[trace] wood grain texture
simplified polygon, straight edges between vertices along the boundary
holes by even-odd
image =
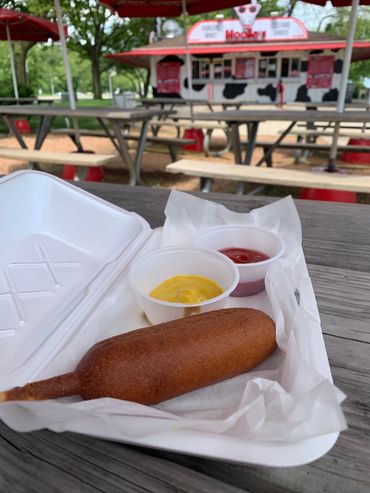
[[[209,161],[200,161],[184,159],[172,163],[166,166],[166,171],[176,174],[181,173],[190,176],[194,176],[217,179],[223,179],[240,182],[246,182],[264,184],[271,184],[283,186],[303,187],[361,192],[370,193],[370,177],[366,176],[358,176],[336,173],[323,173],[279,168],[261,167],[233,164],[213,163]],[[296,144],[287,144],[291,147]],[[315,147],[316,143],[311,145]]]
[[[140,121],[152,118],[158,116],[167,116],[174,112],[169,110],[134,108],[136,109],[121,109],[97,107],[81,107],[74,109],[68,107],[54,106],[26,105],[12,106],[4,105],[0,107],[0,115],[17,116],[39,116],[72,117],[78,118],[83,117],[102,118],[112,120],[120,120],[129,122],[134,121]]]
[[[370,210],[369,206],[296,201],[303,227],[303,243],[310,274],[318,301],[325,341],[335,384],[348,395],[343,405],[349,428],[340,437],[333,449],[321,459],[301,467],[285,469],[251,467],[128,446],[71,433],[56,434],[48,431],[19,434],[0,423],[0,491],[25,492],[49,491],[54,492],[167,492],[284,493],[295,492],[364,493],[370,491],[369,451],[370,447],[370,357],[370,294],[370,265],[368,252],[370,247]],[[168,190],[127,187],[107,184],[82,183],[78,185],[120,206],[137,212],[148,220],[153,228],[162,225],[164,220],[163,210],[169,194]],[[224,204],[231,209],[242,212],[270,203],[274,199],[263,197],[244,197],[222,194],[209,194],[201,196]]]
[[[48,163],[63,165],[68,164],[80,166],[104,166],[114,161],[118,158],[112,154],[99,154],[77,153],[60,152],[14,148],[4,147],[0,147],[0,157],[8,159],[23,161],[30,161],[42,163]]]
[[[194,119],[199,120],[244,123],[253,121],[257,122],[266,121],[289,121],[312,122],[366,122],[370,121],[370,117],[368,111],[357,111],[351,110],[343,112],[337,112],[334,107],[333,110],[291,110],[287,109],[281,110],[277,109],[265,110],[267,109],[247,110],[229,110],[210,112],[206,113],[200,112],[194,114]]]

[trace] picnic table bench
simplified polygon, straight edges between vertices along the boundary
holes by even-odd
[[[38,117],[39,121],[33,150],[39,150],[50,133],[52,123],[56,117],[70,118],[74,123],[74,127],[77,128],[78,119],[86,117],[95,119],[109,138],[122,159],[121,164],[125,163],[129,174],[129,182],[131,186],[140,182],[140,172],[141,164],[149,122],[154,116],[167,116],[171,113],[166,110],[146,110],[142,109],[122,110],[107,108],[88,107],[73,109],[67,107],[41,106],[36,105],[0,106],[0,116],[18,142],[21,148],[28,149],[27,145],[14,123],[14,119],[20,117]],[[134,156],[130,154],[125,136],[122,132],[122,126],[129,125],[135,122],[140,128],[140,138]],[[83,147],[79,141],[79,133],[75,130],[78,151],[83,151]]]
[[[230,128],[235,163],[249,165],[251,164],[257,140],[257,136],[260,123],[266,121],[282,121],[289,122],[289,124],[282,134],[274,142],[259,164],[267,160],[275,149],[292,130],[295,125],[300,122],[305,122],[306,124],[318,122],[353,123],[368,123],[370,119],[367,111],[350,111],[340,112],[334,111],[308,110],[304,111],[300,110],[235,110],[231,111],[222,111],[210,113],[200,113],[194,116],[198,119],[203,119],[209,121],[222,121],[227,123]],[[328,162],[328,168],[331,172],[335,170],[335,161],[337,154],[337,146],[333,141]],[[240,133],[240,127],[246,124],[248,132],[248,140],[244,157],[242,150],[242,141]],[[244,184],[240,182],[240,192],[243,193]]]
[[[204,161],[183,159],[167,165],[166,171],[174,174],[181,173],[190,176],[197,176],[203,179],[201,182],[201,190],[207,192],[211,190],[211,184],[210,179],[221,179],[247,183],[254,183],[266,185],[273,185],[288,186],[304,188],[315,188],[370,193],[370,176],[357,176],[335,173],[321,173],[301,171],[300,170],[264,168],[253,166],[249,166],[234,164],[215,163],[210,161]]]
[[[195,143],[195,139],[175,137],[147,136],[145,139],[146,143],[153,144],[165,145],[168,147],[172,160],[177,160],[177,153],[179,148],[186,145],[190,145]],[[79,129],[79,136],[94,137],[109,138],[105,130],[101,130]],[[52,134],[59,135],[65,135],[71,138],[71,139],[76,145],[76,133],[74,129],[68,128],[64,128],[60,129],[56,129],[51,131]],[[129,141],[129,140],[140,142],[142,136],[124,132],[124,138]],[[111,138],[116,139],[113,134]]]
[[[151,120],[150,124],[154,135],[158,136],[159,131],[162,126],[173,128],[176,128],[177,132],[177,138],[180,138],[182,128],[183,129],[192,128],[199,129],[204,131],[203,150],[206,156],[222,156],[231,149],[231,143],[229,127],[224,122],[202,121],[198,120],[194,121],[188,118],[186,120],[181,114],[180,119],[173,115],[165,119],[160,119],[156,118]],[[226,143],[224,147],[216,150],[211,148],[212,135],[215,130],[221,130],[225,133],[226,139]]]
[[[266,141],[259,141],[255,143],[255,147],[263,148],[264,152],[263,156],[256,164],[256,166],[261,166],[265,162],[270,167],[273,165],[272,160],[272,154],[274,150],[284,149],[289,150],[296,150],[295,162],[296,164],[300,163],[302,156],[302,151],[307,151],[311,152],[318,151],[323,151],[330,152],[331,148],[331,144],[319,144],[315,142],[297,142],[293,143],[285,142],[280,142],[277,146],[275,143]],[[370,146],[352,145],[338,145],[336,149],[340,152],[342,151],[353,152],[370,153]],[[248,142],[244,142],[242,145],[247,146]]]
[[[332,137],[334,134],[332,127],[326,129],[331,131],[327,132],[325,129],[321,130],[314,130],[308,129],[296,130],[292,130],[289,134],[304,137],[312,137],[316,138],[321,137]],[[361,132],[352,133],[348,132],[340,132],[338,137],[349,138],[353,137],[358,138],[370,139],[370,135],[366,134],[361,131]],[[353,128],[355,131],[359,130],[359,128]]]
[[[117,156],[113,154],[99,154],[77,153],[37,150],[20,148],[0,147],[0,157],[7,159],[32,163],[32,167],[35,169],[40,169],[39,164],[41,163],[51,165],[72,165],[76,166],[76,179],[83,179],[86,172],[86,168],[105,166],[117,160]]]

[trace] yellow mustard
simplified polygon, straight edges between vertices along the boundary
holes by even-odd
[[[206,277],[195,275],[177,275],[162,282],[151,291],[150,296],[160,300],[174,303],[193,304],[197,304],[220,295],[224,292],[219,285],[214,281]]]

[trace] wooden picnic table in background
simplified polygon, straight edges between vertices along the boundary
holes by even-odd
[[[44,492],[63,493],[132,492],[235,493],[278,493],[285,492],[368,493],[370,486],[369,452],[370,448],[370,363],[369,354],[370,332],[370,300],[369,296],[370,274],[370,206],[322,202],[296,201],[303,228],[303,246],[321,317],[325,342],[334,382],[347,396],[343,406],[349,429],[341,433],[337,442],[328,454],[312,463],[300,467],[283,469],[240,465],[116,443],[73,433],[56,433],[45,430],[29,433],[17,433],[0,422],[0,490],[19,493]],[[149,221],[152,227],[162,226],[164,219],[164,208],[169,194],[167,190],[81,182],[79,186],[125,209],[136,212]],[[270,198],[210,193],[207,198],[223,204],[234,211],[245,212],[274,201]]]
[[[231,133],[231,139],[234,156],[234,163],[239,164],[251,165],[254,151],[256,147],[258,131],[260,123],[266,121],[285,121],[290,122],[288,126],[270,146],[268,151],[264,153],[264,156],[256,163],[256,167],[268,161],[273,152],[290,132],[298,122],[359,122],[366,123],[370,121],[370,114],[366,111],[353,111],[337,112],[335,108],[328,110],[307,110],[303,109],[275,109],[239,110],[217,111],[210,113],[195,113],[195,119],[213,121],[225,122],[229,125]],[[240,132],[240,127],[246,124],[248,137],[246,144],[246,150],[243,157],[243,147]],[[243,193],[244,187],[242,183],[239,190]]]
[[[79,117],[88,117],[97,120],[122,159],[126,164],[129,174],[129,184],[134,185],[139,183],[141,163],[144,150],[149,122],[152,118],[170,115],[171,110],[145,109],[133,109],[127,110],[97,107],[81,107],[73,110],[67,107],[53,106],[42,107],[37,105],[0,106],[0,116],[18,142],[21,148],[27,149],[27,145],[14,123],[14,119],[21,117],[38,117],[39,121],[34,146],[35,151],[40,149],[51,130],[53,120],[58,117],[69,118],[73,121],[77,121]],[[123,131],[123,127],[135,123],[140,127],[140,133],[134,158],[130,156],[127,140]],[[75,142],[79,152],[84,152],[79,138],[77,130]]]

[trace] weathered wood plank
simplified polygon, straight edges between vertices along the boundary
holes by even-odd
[[[50,151],[36,150],[16,148],[0,147],[0,155],[2,158],[23,161],[29,161],[43,163],[50,163],[63,165],[68,164],[80,166],[103,166],[116,160],[117,156],[110,154],[99,154],[77,153],[58,152]]]
[[[296,203],[302,224],[303,234],[303,245],[307,263],[310,264],[341,268],[346,267],[353,270],[370,272],[368,249],[369,242],[370,218],[368,207],[356,204],[345,204],[326,202],[297,200]],[[115,204],[128,210],[134,210],[147,219],[153,228],[163,225],[165,219],[164,210],[170,191],[164,189],[136,188],[102,183],[76,184]],[[245,196],[218,193],[206,194],[198,192],[192,194],[205,199],[210,199],[238,212],[249,212],[254,209],[268,204],[278,199],[269,197]],[[140,200],[137,199],[137,193],[141,190],[140,196]]]
[[[31,492],[50,491],[63,493],[68,492],[114,492],[193,493],[207,493],[211,491],[217,493],[240,493],[245,491],[201,474],[161,458],[152,457],[143,450],[72,433],[57,434],[47,431],[17,434],[0,422],[0,486],[4,488],[0,491],[18,491]]]
[[[352,271],[348,269],[323,268],[309,264],[309,272],[312,280],[319,309],[324,333],[344,338],[348,338],[370,344],[370,331],[369,327],[370,315],[370,298],[369,294],[370,278],[370,274],[364,272]]]
[[[306,171],[278,168],[266,168],[234,164],[215,163],[208,161],[198,161],[187,159],[182,159],[166,166],[166,171],[176,174],[181,173],[190,176],[195,176],[216,179],[224,179],[233,181],[286,186],[340,190],[370,193],[370,177],[364,176],[329,173],[319,173],[311,171]],[[291,148],[297,144],[285,144]],[[306,148],[312,145],[307,143]]]

